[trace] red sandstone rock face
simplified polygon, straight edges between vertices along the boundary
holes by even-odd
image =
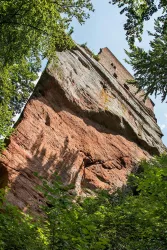
[[[115,80],[110,77],[103,67],[79,49],[73,52],[66,52],[58,53],[59,61],[59,65],[56,69],[52,64],[43,74],[32,96],[26,106],[19,121],[16,125],[16,131],[11,137],[7,150],[3,152],[0,162],[0,172],[4,180],[0,183],[1,187],[8,183],[11,189],[7,199],[24,210],[29,208],[34,211],[39,212],[38,204],[42,202],[43,197],[37,192],[35,188],[39,183],[38,178],[34,176],[34,171],[48,179],[52,179],[53,173],[55,171],[61,176],[64,183],[74,183],[76,191],[80,195],[84,195],[97,188],[113,190],[125,184],[127,176],[132,170],[140,159],[149,157],[151,152],[154,153],[162,152],[164,147],[160,139],[161,133],[153,118],[147,112],[134,98],[134,111],[132,105],[132,100],[123,100],[121,86],[117,88]],[[141,127],[140,121],[141,116],[144,122]],[[110,97],[115,95],[115,99]]]

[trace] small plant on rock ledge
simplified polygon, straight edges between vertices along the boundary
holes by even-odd
[[[86,52],[97,61],[99,61],[100,60],[99,55],[94,54],[88,47],[87,44],[87,42],[80,45],[80,46],[85,49]]]

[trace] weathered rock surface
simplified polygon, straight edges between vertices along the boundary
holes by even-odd
[[[147,158],[152,154],[157,154],[163,152],[165,148],[161,140],[162,134],[152,114],[145,105],[113,77],[113,75],[99,63],[89,56],[83,49],[79,48],[73,51],[58,52],[58,65],[50,64],[41,77],[32,96],[28,102],[19,120],[16,125],[16,131],[11,137],[7,150],[3,152],[0,162],[0,170],[1,178],[0,187],[4,186],[8,183],[11,188],[8,198],[11,202],[24,210],[30,208],[38,212],[38,205],[36,201],[41,202],[42,198],[40,194],[34,188],[39,182],[33,173],[37,172],[50,180],[52,173],[56,171],[62,176],[64,183],[74,183],[78,194],[86,194],[91,189],[100,188],[114,190],[126,183],[126,177],[132,170],[140,159]]]

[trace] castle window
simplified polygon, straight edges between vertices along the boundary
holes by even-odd
[[[129,89],[128,85],[124,83],[124,85],[125,89],[129,90]]]
[[[116,70],[116,66],[112,63],[111,62],[111,66]]]
[[[114,73],[113,75],[117,80],[118,77],[116,73]]]
[[[107,88],[107,87],[104,82],[100,81],[100,83],[102,86],[105,91]]]

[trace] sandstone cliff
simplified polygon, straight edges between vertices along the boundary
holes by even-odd
[[[138,96],[136,97],[131,89],[127,88],[123,81],[124,73],[119,80],[108,67],[108,56],[104,54],[106,50],[102,50],[100,56],[100,62],[98,62],[85,52],[83,48],[77,47],[74,51],[57,52],[58,64],[50,63],[42,75],[31,98],[28,102],[19,120],[16,125],[15,133],[11,136],[7,150],[3,152],[0,162],[0,173],[1,177],[0,188],[8,184],[12,188],[7,198],[14,204],[25,210],[29,207],[38,212],[38,205],[34,200],[41,202],[43,197],[33,188],[39,183],[37,178],[34,176],[34,172],[38,172],[46,178],[51,178],[53,172],[57,171],[62,177],[64,183],[74,183],[77,193],[83,195],[96,188],[100,188],[114,190],[126,183],[126,177],[132,170],[140,159],[147,158],[151,155],[163,152],[165,148],[161,140],[162,134],[156,122],[152,109],[152,103],[148,98],[145,104]],[[117,76],[122,71],[117,67]]]

